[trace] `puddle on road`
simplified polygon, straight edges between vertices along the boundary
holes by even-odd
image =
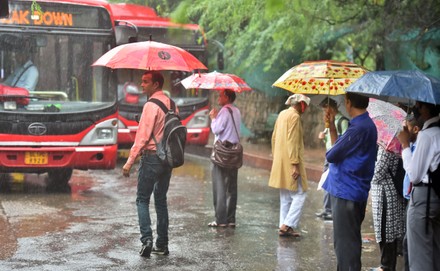
[[[92,178],[81,172],[78,172],[73,175],[68,187],[62,187],[48,191],[46,184],[47,174],[21,174],[17,173],[9,174],[1,174],[0,197],[0,243],[2,244],[0,250],[0,261],[13,256],[17,250],[18,242],[18,238],[42,236],[51,232],[62,231],[74,223],[84,222],[89,218],[72,215],[75,210],[67,207],[69,203],[76,201],[83,201],[89,199],[83,194],[94,186],[94,182]]]

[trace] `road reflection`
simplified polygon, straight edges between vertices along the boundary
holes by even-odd
[[[13,173],[9,174],[1,174],[0,179],[0,260],[3,260],[13,256],[17,249],[18,243],[17,239],[20,238],[41,236],[53,232],[58,232],[63,231],[73,223],[83,222],[87,221],[87,217],[76,216],[72,213],[76,210],[68,207],[70,202],[87,200],[89,198],[84,196],[84,192],[92,188],[94,182],[92,178],[86,174],[82,174],[79,172],[72,176],[68,186],[54,187],[48,189],[47,184],[47,175]]]

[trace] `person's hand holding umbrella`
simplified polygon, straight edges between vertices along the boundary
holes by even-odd
[[[408,130],[407,126],[403,126],[402,132],[401,130],[397,135],[397,137],[402,146],[402,149],[409,147],[410,143],[410,134]]]
[[[336,114],[332,111],[327,109],[325,116],[325,124],[329,131],[332,145],[335,143],[338,137],[337,131],[335,123],[335,118]]]

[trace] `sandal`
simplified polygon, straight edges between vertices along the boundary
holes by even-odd
[[[215,221],[208,223],[208,226],[211,227],[227,227],[227,224],[217,224],[217,222]]]
[[[287,230],[285,230],[279,229],[279,236],[288,237],[290,236],[295,237],[299,237],[301,236],[299,232],[296,232],[293,228],[289,227],[288,226]]]

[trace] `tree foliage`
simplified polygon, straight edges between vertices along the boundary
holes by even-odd
[[[387,36],[396,31],[412,31],[417,28],[421,33],[427,29],[440,26],[440,2],[435,0],[324,0],[320,1],[308,0],[225,0],[221,1],[203,0],[185,0],[187,18],[200,24],[206,31],[208,39],[215,39],[220,41],[225,45],[229,57],[233,56],[229,63],[231,69],[245,69],[262,63],[266,69],[273,69],[275,65],[290,66],[304,60],[323,59],[330,58],[344,60],[351,60],[346,51],[353,51],[353,62],[367,66],[371,69],[383,69],[383,46]]]
[[[225,54],[225,63],[227,71],[239,74],[255,70],[265,73],[269,71],[279,73],[306,60],[330,59],[355,62],[372,70],[384,70],[384,46],[391,35],[408,33],[416,31],[417,35],[422,35],[433,28],[440,28],[440,1],[436,0],[266,0],[224,0],[220,1],[208,0],[159,0],[137,1],[128,1],[161,8],[163,15],[170,14],[176,21],[198,23],[204,29],[212,51],[223,50]]]

